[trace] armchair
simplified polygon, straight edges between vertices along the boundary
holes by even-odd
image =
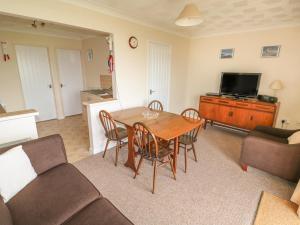
[[[242,149],[240,158],[240,162],[243,170],[247,172],[247,167],[248,165],[267,172],[285,179],[295,182],[299,180],[300,176],[300,144],[288,144],[288,137],[294,133],[300,130],[287,130],[269,127],[259,126],[249,133],[249,134],[244,140],[242,145]]]

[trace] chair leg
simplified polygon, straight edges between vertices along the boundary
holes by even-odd
[[[157,170],[156,172],[157,168],[157,161],[154,161],[154,165],[153,176],[153,185],[152,194],[156,193],[155,192],[155,188],[156,174]]]
[[[192,147],[192,148],[194,155],[195,160],[197,163],[197,157],[195,147],[193,142]]]
[[[104,152],[102,157],[104,158],[108,147],[108,145],[110,141],[111,140],[107,139]]]
[[[134,179],[135,179],[138,174],[138,172],[142,163],[143,159],[143,156],[141,155],[137,168],[135,172]]]
[[[170,164],[173,175],[175,181],[176,180],[176,176],[173,165],[173,161],[171,157],[169,155],[168,157]]]
[[[116,151],[115,164],[115,166],[117,166],[118,158],[120,146],[119,142],[117,142]]]
[[[187,145],[185,145],[184,155],[185,161],[185,169],[184,171],[186,174],[187,170]]]
[[[248,165],[242,163],[241,166],[242,170],[246,172],[247,172],[248,166]]]

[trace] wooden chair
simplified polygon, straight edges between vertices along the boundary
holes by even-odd
[[[140,159],[134,176],[134,180],[138,174],[139,170],[144,159],[148,160],[152,162],[153,170],[153,183],[152,192],[154,195],[155,189],[155,184],[157,168],[158,167],[169,163],[175,180],[176,180],[176,177],[173,165],[173,160],[171,154],[175,151],[167,146],[163,146],[163,144],[157,141],[156,137],[154,135],[151,131],[146,125],[141,122],[137,122],[133,125],[134,129],[134,139],[135,145],[138,149],[137,150],[140,155]]]
[[[105,135],[107,139],[106,145],[105,148],[103,155],[103,159],[104,158],[110,141],[115,141],[117,142],[116,151],[115,162],[115,166],[117,166],[119,152],[122,146],[126,144],[127,142],[122,141],[128,137],[126,129],[121,127],[117,127],[115,122],[111,116],[107,111],[103,110],[102,109],[99,113],[100,120],[105,131]]]
[[[163,111],[163,106],[161,102],[157,100],[154,100],[152,101],[148,104],[148,108],[152,110],[161,111]]]
[[[185,109],[181,114],[182,116],[187,118],[188,119],[197,120],[201,120],[202,122],[200,126],[179,137],[179,148],[184,148],[185,168],[185,173],[187,170],[187,152],[191,150],[193,150],[194,157],[196,162],[197,162],[197,156],[194,144],[197,140],[197,136],[199,132],[199,130],[203,128],[205,123],[205,120],[200,118],[200,114],[197,110],[192,108],[187,108],[189,109]],[[187,147],[190,146],[190,148]]]

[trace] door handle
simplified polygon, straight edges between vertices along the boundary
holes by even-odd
[[[62,88],[65,86],[61,83],[60,86]]]
[[[51,90],[52,86],[50,83],[48,86]]]
[[[151,89],[150,90],[150,95],[153,95],[151,94],[155,92],[155,91]]]

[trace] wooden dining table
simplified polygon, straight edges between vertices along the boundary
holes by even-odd
[[[125,125],[128,133],[128,159],[124,166],[130,167],[134,171],[136,171],[135,156],[136,156],[133,141],[134,132],[133,125],[136,122],[143,122],[153,133],[157,137],[166,141],[174,140],[174,144],[173,165],[176,173],[177,161],[177,154],[179,146],[178,140],[180,136],[200,126],[203,121],[199,120],[192,119],[176,114],[168,112],[162,111],[156,111],[158,114],[157,118],[148,118],[143,115],[149,109],[145,107],[136,107],[122,110],[111,113],[112,118],[117,122]]]

